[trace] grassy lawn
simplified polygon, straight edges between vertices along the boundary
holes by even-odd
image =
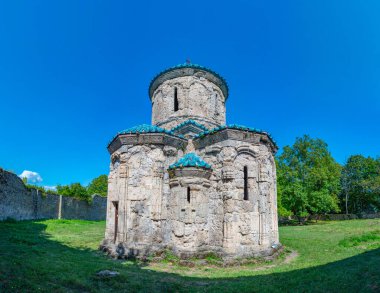
[[[289,252],[276,261],[235,267],[222,268],[211,265],[205,265],[192,268],[183,267],[167,262],[143,265],[128,261],[115,261],[104,256],[97,248],[103,236],[105,222],[96,222],[68,220],[27,221],[15,223],[0,222],[0,292],[34,292],[38,291],[59,292],[105,292],[109,291],[136,292],[295,292],[380,292],[380,219],[374,220],[357,220],[334,222],[323,222],[317,225],[280,227],[281,241]],[[116,278],[103,279],[96,276],[96,272],[105,269],[115,270],[121,273]]]

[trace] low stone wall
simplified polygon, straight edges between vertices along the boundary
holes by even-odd
[[[96,194],[90,204],[85,201],[78,200],[74,198],[70,197],[62,197],[62,218],[69,219],[97,220],[106,220],[106,211],[107,199]]]
[[[371,219],[380,218],[380,213],[374,213],[372,214],[334,214],[316,215],[312,215],[306,218],[302,219],[304,221],[311,220],[315,220],[330,221],[328,220],[335,221],[343,220],[362,219]],[[279,223],[284,224],[288,223],[292,221],[298,221],[298,219],[299,218],[291,216],[293,217],[279,217]]]
[[[70,197],[51,194],[43,195],[35,189],[28,189],[17,175],[0,169],[0,220],[4,220],[10,218],[17,220],[44,219],[55,219],[59,218],[68,219],[99,220],[106,220],[106,210],[107,198],[95,195],[91,203]]]

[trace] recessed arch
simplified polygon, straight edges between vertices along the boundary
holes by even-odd
[[[255,158],[257,157],[257,152],[250,146],[246,145],[242,145],[237,148],[237,153],[238,155],[245,154],[249,155]]]

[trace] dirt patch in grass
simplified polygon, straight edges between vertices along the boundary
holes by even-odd
[[[288,264],[292,262],[292,261],[298,257],[298,255],[297,251],[291,251],[290,253],[286,253],[286,254],[283,260],[282,261],[275,264],[266,265],[259,267],[254,268],[253,271],[260,271],[265,270],[276,267],[277,266],[281,264]]]

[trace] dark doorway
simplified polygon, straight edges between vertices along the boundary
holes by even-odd
[[[118,209],[119,211],[118,206],[118,201],[114,201],[112,202],[115,210],[114,211],[114,244],[116,241],[118,230],[118,212],[119,214]]]

